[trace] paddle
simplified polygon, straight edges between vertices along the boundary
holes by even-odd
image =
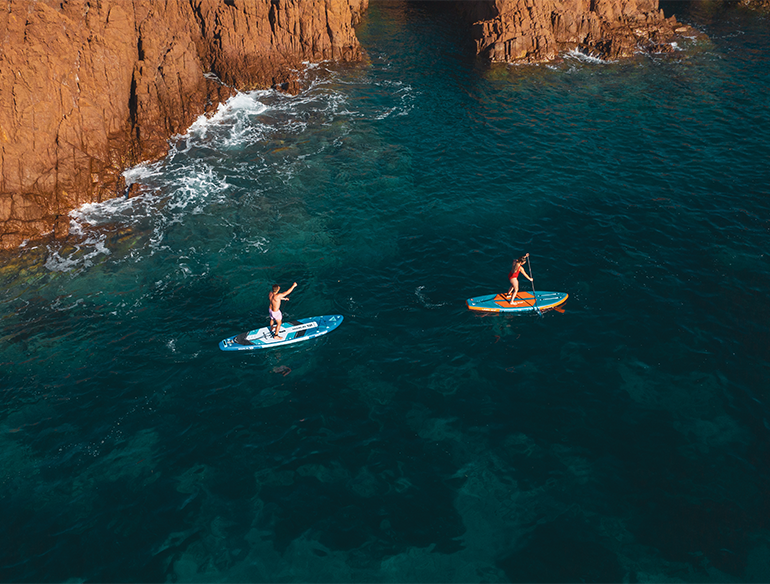
[[[534,285],[534,279],[533,272],[531,266],[531,260],[528,254],[527,259],[529,270],[529,274],[532,279],[531,281],[532,289],[534,300],[534,307],[538,314],[538,315],[542,317],[542,311],[538,308],[537,303],[537,299],[535,290]]]

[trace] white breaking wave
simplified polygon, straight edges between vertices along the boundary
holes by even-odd
[[[589,63],[598,64],[610,64],[615,63],[618,61],[611,60],[607,60],[587,54],[576,48],[565,53],[565,58],[573,58],[577,60]]]
[[[187,136],[202,141],[206,138],[207,133],[214,128],[227,128],[231,131],[224,141],[225,145],[238,143],[247,138],[261,139],[260,131],[255,133],[253,129],[259,129],[259,124],[250,124],[252,116],[257,116],[267,111],[269,107],[258,99],[273,92],[269,91],[255,91],[248,93],[239,93],[229,99],[223,104],[219,104],[217,111],[211,116],[202,115],[188,128]]]
[[[148,201],[143,198],[136,198],[128,199],[124,197],[118,197],[99,203],[87,203],[74,210],[70,211],[70,233],[74,235],[87,236],[87,226],[95,227],[107,223],[121,222],[130,223],[133,216],[138,213],[142,215],[146,214]]]
[[[141,182],[157,176],[162,176],[162,165],[160,161],[154,162],[144,162],[139,164],[124,171],[123,175],[128,186],[136,182]]]
[[[120,197],[103,202],[86,204],[70,212],[70,233],[75,237],[67,245],[51,244],[46,265],[51,271],[67,271],[92,265],[99,256],[111,255],[108,246],[122,238],[112,236],[117,230],[128,227],[141,234],[142,250],[133,248],[111,261],[139,261],[162,249],[178,250],[190,237],[169,238],[170,234],[195,229],[189,219],[195,216],[211,215],[211,224],[229,224],[224,211],[239,214],[243,205],[252,205],[267,192],[280,192],[308,167],[316,156],[325,150],[345,147],[343,140],[352,130],[351,121],[363,118],[374,119],[406,114],[411,110],[415,96],[411,87],[399,81],[376,81],[370,78],[340,74],[328,63],[307,64],[304,71],[306,90],[298,95],[289,95],[273,90],[262,90],[236,94],[218,106],[213,114],[199,116],[183,134],[171,137],[168,155],[162,160],[139,164],[123,172],[127,185],[138,183],[143,187],[142,195],[132,198]],[[362,85],[383,88],[384,103],[373,111],[369,101],[355,101],[362,108],[352,107],[345,85],[355,89]],[[239,239],[239,248],[265,253],[269,243],[256,232]],[[216,232],[218,237],[226,235],[228,227],[219,226]],[[256,243],[244,247],[244,241]]]
[[[212,202],[224,200],[223,194],[228,190],[230,186],[226,178],[222,176],[209,165],[197,161],[193,166],[184,167],[180,173],[174,173],[175,196],[168,200],[166,208],[172,210],[189,209],[201,211],[200,206],[203,201]]]
[[[50,271],[57,272],[66,272],[79,267],[87,268],[94,264],[94,258],[100,255],[109,255],[112,253],[105,247],[105,236],[102,234],[98,234],[89,238],[75,246],[75,251],[66,257],[61,256],[58,249],[49,249],[49,253],[44,266]]]

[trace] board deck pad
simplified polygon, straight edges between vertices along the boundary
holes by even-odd
[[[343,320],[343,315],[327,315],[283,322],[279,333],[280,339],[276,338],[272,333],[269,327],[264,327],[236,335],[220,341],[219,348],[224,351],[239,351],[263,349],[286,345],[315,338],[323,335],[337,328]]]
[[[470,298],[466,301],[468,308],[472,310],[488,312],[526,312],[551,309],[564,303],[568,299],[568,294],[560,292],[537,292],[535,296],[530,292],[520,291],[512,304],[501,294],[484,295]]]

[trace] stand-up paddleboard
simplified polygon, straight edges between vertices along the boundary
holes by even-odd
[[[520,291],[512,304],[507,300],[503,294],[496,294],[486,295],[470,298],[466,302],[469,309],[478,311],[495,312],[526,312],[550,309],[558,306],[564,303],[568,299],[568,294],[559,292],[538,292],[534,295],[530,292]]]
[[[219,348],[224,351],[237,351],[265,349],[301,342],[321,336],[337,328],[343,321],[342,315],[325,316],[313,317],[284,322],[279,333],[280,339],[274,337],[269,327],[265,327],[244,333],[222,340],[219,344]]]

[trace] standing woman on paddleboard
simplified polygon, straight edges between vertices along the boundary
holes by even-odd
[[[519,289],[518,277],[521,272],[530,282],[533,282],[533,278],[528,275],[524,269],[523,266],[529,255],[528,253],[523,256],[515,260],[514,261],[510,272],[508,276],[511,286],[508,292],[504,295],[511,304],[514,300],[518,293]]]

